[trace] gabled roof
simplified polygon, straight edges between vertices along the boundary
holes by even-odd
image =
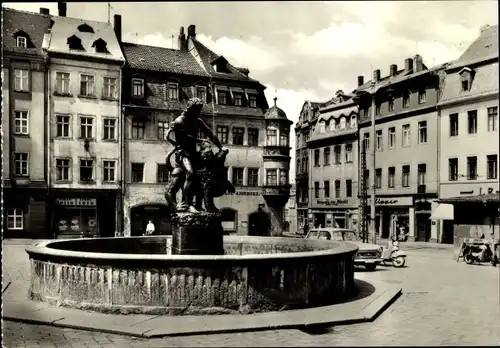
[[[104,58],[123,62],[125,59],[123,55],[118,41],[111,23],[85,20],[69,17],[57,17],[53,17],[54,24],[51,30],[50,39],[47,43],[48,44],[47,51],[57,53],[64,53],[78,56]],[[67,41],[73,35],[80,38],[84,51],[80,51],[70,50]],[[94,42],[99,39],[104,40],[107,45],[106,47],[109,53],[97,53],[92,46]],[[94,33],[88,31],[82,32],[77,28],[84,24],[91,27]]]
[[[213,62],[217,60],[220,56],[215,53],[208,48],[203,44],[194,38],[189,38],[192,42],[199,55],[205,69],[211,76],[222,79],[242,81],[247,81],[258,82],[258,81],[246,75],[240,71],[235,67],[228,62],[227,67],[230,73],[220,73],[215,70],[213,66]]]
[[[207,77],[210,75],[203,69],[189,51],[171,49],[167,48],[127,43],[123,42],[122,45],[123,51],[129,67],[136,69],[184,74]]]
[[[475,61],[483,59],[488,59],[492,57],[498,57],[499,48],[498,39],[499,34],[498,29],[498,25],[494,25],[486,28],[482,31],[477,39],[471,44],[454,64],[450,68],[461,66],[471,61]]]
[[[23,11],[15,10],[7,8],[2,8],[3,12],[3,50],[6,52],[15,52],[38,56],[42,56],[43,54],[42,46],[44,35],[48,30],[50,26],[51,17],[47,15]],[[18,48],[16,40],[14,36],[18,31],[22,31],[28,35],[31,42],[36,48]]]

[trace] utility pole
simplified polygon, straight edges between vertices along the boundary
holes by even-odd
[[[376,106],[375,93],[371,93],[371,136],[372,140],[371,143],[372,157],[371,170],[372,174],[370,176],[372,188],[371,197],[371,219],[370,229],[373,234],[372,239],[372,243],[376,244],[377,240],[376,221],[376,175],[376,131],[375,126]]]

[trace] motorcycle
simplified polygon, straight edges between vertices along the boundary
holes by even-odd
[[[468,264],[473,264],[474,262],[481,263],[485,263],[489,262],[495,267],[498,262],[497,256],[493,252],[489,244],[476,245],[463,243],[462,250],[463,248],[463,253],[464,261]]]
[[[405,252],[399,249],[399,241],[393,239],[388,242],[388,248],[384,248],[382,255],[384,265],[389,262],[392,262],[393,267],[398,268],[402,268],[405,264],[406,256],[407,256]]]

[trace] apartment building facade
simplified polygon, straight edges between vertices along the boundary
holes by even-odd
[[[498,235],[499,216],[498,212],[499,196],[498,171],[499,135],[498,103],[499,93],[498,38],[498,26],[482,26],[479,36],[466,50],[459,59],[451,64],[446,70],[446,82],[444,86],[443,95],[438,105],[439,111],[440,142],[439,151],[440,200],[445,204],[454,204],[454,212],[439,205],[434,203],[433,210],[434,222],[439,226],[440,238],[442,242],[451,242],[453,238],[474,237]],[[455,233],[452,229],[455,224]]]
[[[44,34],[49,30],[51,20],[47,9],[40,9],[40,14],[3,8],[3,91],[2,126],[3,184],[4,238],[51,238],[47,233],[46,207],[47,203],[47,154],[44,146],[45,140],[44,126],[47,122],[47,68],[42,45]]]
[[[83,236],[113,237],[120,230],[121,212],[121,130],[120,89],[121,69],[124,63],[124,58],[112,26],[108,23],[91,21],[67,17],[66,3],[59,3],[59,16],[52,17],[52,26],[50,32],[44,36],[43,47],[48,57],[49,65],[48,81],[49,111],[49,120],[46,124],[45,131],[47,139],[46,146],[49,152],[48,161],[48,180],[50,191],[48,205],[49,225],[54,238],[75,238]]]
[[[351,96],[338,91],[333,99],[325,104],[319,109],[320,113],[311,136],[307,144],[311,155],[309,178],[309,187],[313,190],[310,194],[308,214],[311,218],[311,226],[322,227],[357,228],[358,214],[358,156],[357,152],[358,108]]]
[[[404,226],[409,233],[409,240],[426,241],[437,241],[437,231],[431,228],[431,205],[438,197],[438,123],[437,106],[445,65],[429,69],[424,64],[420,55],[405,60],[405,67],[399,71],[396,64],[390,65],[388,77],[380,78],[380,70],[374,71],[372,80],[355,90],[360,107],[359,135],[360,151],[364,145],[366,153],[366,171],[359,174],[367,183],[369,197],[371,192],[370,175],[375,175],[376,201],[376,229],[381,237],[387,237],[400,226]],[[375,104],[375,120],[376,139],[370,139],[371,129],[371,106]],[[375,173],[372,172],[372,146],[375,146]],[[374,97],[375,103],[371,104]]]

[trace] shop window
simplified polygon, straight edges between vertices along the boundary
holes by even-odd
[[[58,234],[62,235],[66,234],[91,235],[97,235],[97,218],[96,199],[92,198],[70,198],[68,199],[56,199],[55,217],[57,230]]]
[[[22,230],[23,228],[23,210],[21,209],[15,208],[13,209],[8,209],[7,212],[7,229],[12,230]]]

